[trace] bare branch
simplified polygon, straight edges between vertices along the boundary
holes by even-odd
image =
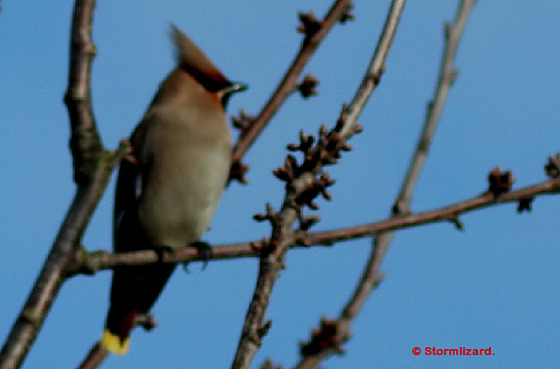
[[[246,242],[227,245],[217,245],[213,247],[210,255],[201,255],[200,250],[195,247],[190,247],[170,252],[162,252],[160,255],[153,250],[144,250],[125,253],[120,253],[112,254],[106,251],[96,251],[89,253],[82,248],[76,255],[69,271],[69,276],[80,274],[92,275],[99,271],[111,269],[122,266],[149,265],[157,262],[170,263],[186,263],[195,261],[218,260],[223,260],[247,257],[259,257],[264,241],[257,242]]]
[[[104,360],[105,360],[109,353],[106,349],[102,347],[101,343],[98,340],[93,346],[87,356],[77,369],[94,369],[99,367]]]
[[[91,108],[90,78],[91,62],[94,53],[91,42],[91,26],[95,0],[76,0],[73,17],[69,85],[65,99],[69,111],[72,128],[72,152],[74,156],[75,180],[78,186],[75,196],[49,254],[24,306],[16,320],[0,353],[0,369],[19,368],[35,340],[49,310],[63,282],[67,276],[66,268],[70,260],[75,258],[74,254],[79,248],[80,241],[109,180],[111,172],[127,151],[127,146],[123,144],[115,153],[103,151],[101,141],[96,129]]]
[[[76,0],[72,25],[68,87],[64,99],[69,114],[71,127],[71,135],[70,146],[73,158],[74,174],[74,180],[78,185],[90,182],[97,166],[102,148],[101,140],[96,125],[92,107],[91,94],[91,71],[93,59],[97,53],[92,40],[92,23],[95,0]]]
[[[383,67],[397,27],[404,1],[396,1],[393,5],[370,66],[362,83],[351,104],[343,109],[335,128],[329,132],[322,126],[317,145],[311,149],[303,164],[299,166],[289,156],[284,167],[280,170],[282,180],[286,181],[286,194],[281,209],[275,217],[271,217],[272,233],[270,241],[262,251],[259,268],[259,273],[253,297],[248,310],[232,369],[248,369],[261,343],[261,331],[272,290],[282,268],[284,259],[293,238],[292,225],[300,217],[303,204],[313,207],[312,199],[320,193],[329,198],[325,188],[333,182],[324,174],[320,174],[323,166],[335,162],[346,147],[345,141],[359,131],[356,121],[369,97],[378,83],[383,72]]]
[[[453,66],[460,39],[469,14],[476,1],[465,0],[460,2],[453,27],[446,23],[445,46],[441,61],[439,75],[433,100],[429,104],[423,129],[404,181],[392,211],[392,218],[397,219],[408,213],[413,191],[428,153],[429,147],[451,87],[458,74]],[[380,268],[384,256],[395,232],[384,232],[377,235],[374,240],[374,246],[360,280],[351,297],[343,309],[340,316],[331,324],[335,327],[332,332],[332,345],[324,345],[311,352],[302,350],[302,359],[296,368],[300,369],[314,367],[328,356],[339,351],[341,346],[350,336],[349,330],[351,325],[374,288],[379,284],[382,278]],[[448,217],[460,230],[462,226],[458,219],[458,213],[448,213]],[[312,337],[308,344],[314,343]]]
[[[234,145],[232,160],[232,173],[236,176],[230,176],[230,180],[235,179],[242,181],[245,170],[239,170],[245,166],[241,162],[242,158],[252,145],[258,136],[266,126],[282,104],[292,93],[298,89],[297,79],[305,66],[319,45],[335,23],[339,21],[344,21],[350,18],[349,14],[352,4],[350,0],[337,0],[333,5],[323,20],[315,23],[316,28],[306,27],[305,37],[298,53],[278,86],[270,98],[257,117],[253,119],[246,125],[242,128],[238,142]]]
[[[445,25],[445,44],[440,67],[436,88],[433,99],[428,104],[426,116],[422,132],[417,144],[416,150],[412,159],[395,205],[394,212],[399,213],[406,211],[411,200],[412,192],[414,188],[428,154],[429,146],[430,146],[442,112],[448,97],[449,92],[458,74],[454,66],[454,61],[467,18],[472,8],[475,4],[477,0],[463,0],[459,5],[455,21],[451,27],[447,22]]]
[[[0,354],[0,369],[12,369],[19,368],[32,345],[57,294],[63,282],[67,276],[66,267],[71,260],[75,259],[74,253],[78,250],[78,246],[93,213],[106,187],[113,169],[125,154],[127,149],[122,149],[113,153],[105,153],[99,162],[101,162],[93,176],[93,182],[88,185],[80,185],[77,191],[41,272],[36,281],[24,306],[15,322]]]
[[[434,210],[391,218],[380,222],[373,223],[323,232],[311,233],[307,240],[313,244],[330,244],[337,242],[359,238],[396,230],[427,224],[444,221],[453,221],[461,215],[465,213],[499,204],[510,203],[517,203],[526,199],[546,194],[555,194],[560,193],[560,181],[557,179],[552,179],[541,183],[502,195],[497,200],[492,193],[485,193],[477,197],[458,203]]]
[[[353,126],[357,124],[358,119],[374,89],[378,85],[385,70],[385,63],[395,35],[406,0],[393,0],[375,51],[365,75],[351,103],[346,108],[338,123],[344,125],[340,132],[342,137],[347,138]]]
[[[378,235],[379,237],[392,231],[405,229],[438,222],[450,222],[455,223],[461,215],[484,208],[503,204],[524,202],[528,199],[534,199],[540,196],[560,193],[560,178],[554,178],[549,180],[505,194],[496,199],[493,194],[486,192],[481,195],[437,209],[413,214],[407,214],[396,217],[391,217],[381,221],[343,228],[309,233],[303,235],[301,231],[293,234],[287,241],[291,248],[306,248],[312,246],[332,246],[334,243]],[[189,247],[184,249],[168,253],[163,253],[163,260],[158,259],[158,254],[152,250],[145,250],[126,253],[112,254],[106,251],[97,251],[89,253],[82,249],[76,256],[76,263],[70,271],[70,275],[83,274],[93,274],[99,271],[111,269],[122,266],[131,266],[152,264],[156,262],[173,263],[183,263],[206,260],[209,256],[201,255],[198,249],[194,247]],[[251,257],[259,257],[271,241],[263,240],[213,246],[209,260],[222,260]],[[302,237],[306,242],[302,243]]]

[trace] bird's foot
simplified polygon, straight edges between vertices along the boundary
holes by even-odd
[[[155,251],[158,257],[158,263],[163,264],[164,260],[165,254],[171,254],[175,252],[175,251],[176,250],[169,246],[161,245],[156,245],[151,248]]]
[[[143,314],[138,314],[136,315],[134,320],[134,324],[143,327],[144,330],[149,331],[156,327],[158,325],[157,321],[154,320],[154,314],[152,313],[147,313]]]
[[[208,261],[212,258],[213,254],[213,250],[211,246],[206,242],[202,241],[193,242],[190,246],[196,247],[198,251],[199,255],[201,255],[203,262],[202,270],[205,270],[208,265]],[[188,262],[184,262],[186,263],[183,263],[183,267],[184,271],[188,273],[190,272],[188,268]]]

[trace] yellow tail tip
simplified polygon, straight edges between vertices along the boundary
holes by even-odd
[[[110,352],[120,355],[125,355],[128,349],[130,341],[129,336],[123,341],[121,343],[120,337],[112,333],[108,329],[104,329],[101,342],[102,346]]]

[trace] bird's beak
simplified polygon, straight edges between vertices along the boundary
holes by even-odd
[[[225,94],[223,95],[230,95],[237,92],[241,92],[246,90],[247,88],[248,90],[248,85],[241,83],[233,83],[232,85],[225,88],[221,91]]]
[[[248,85],[241,83],[232,83],[232,84],[224,88],[217,93],[221,96],[222,103],[225,107],[226,105],[228,100],[231,95],[235,93],[244,91],[248,89]]]

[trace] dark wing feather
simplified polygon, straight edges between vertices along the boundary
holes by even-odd
[[[134,325],[134,318],[137,313],[147,313],[158,297],[175,267],[175,264],[164,264],[159,262],[151,265],[118,267],[113,272],[113,278],[110,298],[111,304],[106,325],[111,332],[118,335],[123,339],[128,336],[131,329]],[[123,252],[155,248],[149,242],[142,231],[138,218],[138,200],[141,194],[140,181],[141,174],[140,165],[126,159],[121,162],[117,182],[114,215],[114,251]]]
[[[139,226],[137,212],[138,204],[138,200],[141,190],[139,186],[140,175],[140,166],[127,159],[123,159],[120,165],[116,187],[114,207],[113,230],[113,238],[114,250],[117,252],[123,252],[146,248],[148,246],[141,244],[146,242],[138,233]]]

